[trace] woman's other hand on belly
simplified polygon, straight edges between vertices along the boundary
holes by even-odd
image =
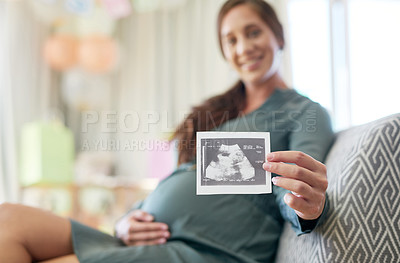
[[[160,222],[154,222],[154,217],[150,214],[142,210],[134,210],[119,220],[115,225],[116,237],[120,239],[128,246],[156,245],[165,243],[170,236],[170,233],[168,229],[168,225]]]

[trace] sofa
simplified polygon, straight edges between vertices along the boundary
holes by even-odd
[[[338,133],[335,141],[326,159],[329,185],[327,191],[330,204],[326,219],[310,234],[296,236],[289,224],[285,225],[276,258],[276,263],[304,263],[337,262],[344,263],[359,262],[377,263],[386,262],[400,262],[400,114],[395,114],[361,126],[353,127]]]

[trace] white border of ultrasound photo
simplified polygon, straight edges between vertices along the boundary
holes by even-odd
[[[197,132],[196,147],[196,159],[197,163],[196,184],[196,194],[199,195],[226,194],[251,194],[272,193],[271,177],[271,173],[263,170],[261,161],[264,162],[267,154],[270,152],[270,136],[269,132]],[[207,173],[206,170],[211,166],[206,164],[201,160],[210,160],[211,153],[209,153],[211,151],[215,152],[216,147],[210,146],[209,151],[207,151],[206,146],[202,145],[202,139],[211,139],[211,142],[221,140],[237,139],[242,141],[248,139],[250,145],[263,147],[263,151],[253,151],[251,154],[246,154],[245,161],[249,164],[257,162],[256,166],[249,167],[246,169],[254,169],[246,171],[256,171],[258,181],[261,177],[261,181],[251,183],[251,179],[244,178],[242,182],[241,179],[235,180],[234,185],[230,182],[226,182],[221,179],[211,180],[213,185],[202,185],[203,179],[205,179]],[[263,139],[263,145],[251,143],[251,139]],[[226,147],[235,146],[240,152],[245,153],[236,145],[230,145]],[[239,173],[242,179],[245,171],[241,169]],[[209,154],[209,156],[205,156],[208,152]],[[260,155],[261,152],[265,156]],[[203,141],[204,144],[207,141]]]

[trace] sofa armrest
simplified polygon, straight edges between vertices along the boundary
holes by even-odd
[[[327,190],[330,206],[325,222],[319,226],[311,234],[296,237],[289,226],[285,226],[280,242],[276,262],[394,262],[400,258],[400,125],[400,114],[396,114],[364,125],[351,128],[337,134],[336,139],[327,157],[328,178],[329,186]]]

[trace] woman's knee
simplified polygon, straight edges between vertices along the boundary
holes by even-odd
[[[0,206],[0,232],[5,233],[5,232],[10,233],[17,234],[18,232],[22,232],[28,228],[33,218],[32,218],[37,212],[41,213],[42,211],[40,209],[27,206],[21,204],[11,203],[2,203]]]
[[[24,212],[28,207],[25,206],[20,204],[10,203],[3,203],[1,204],[0,205],[0,223],[4,222],[8,223],[12,223],[26,218],[26,214]]]
[[[0,205],[0,231],[2,234],[1,236],[5,238],[11,236],[15,236],[15,232],[18,228],[14,226],[16,226],[22,217],[23,218],[25,217],[24,216],[21,212],[21,205],[9,203],[3,203],[1,204]]]
[[[9,203],[3,203],[1,204],[0,205],[0,225],[3,223],[9,223],[9,221],[13,219],[13,217],[17,216],[19,208],[17,207],[20,205]]]
[[[5,203],[0,205],[0,242],[12,242],[15,246],[20,245],[28,252],[30,256],[38,261],[69,255],[73,253],[71,235],[71,228],[69,220],[58,216],[48,211],[18,204]]]

